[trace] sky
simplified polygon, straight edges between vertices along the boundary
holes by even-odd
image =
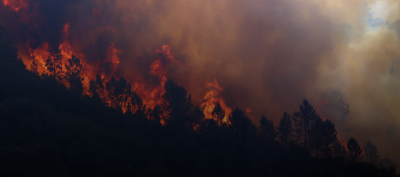
[[[333,120],[341,138],[348,139],[353,135],[363,147],[369,139],[376,146],[382,158],[388,157],[400,164],[400,155],[397,151],[400,145],[400,98],[400,1],[396,0],[212,0],[112,0],[89,0],[53,1],[49,3],[45,0],[3,0],[3,4],[18,2],[20,8],[16,10],[10,5],[0,6],[0,23],[13,35],[15,43],[20,49],[20,55],[28,57],[28,48],[39,48],[43,42],[63,39],[62,28],[68,23],[70,27],[68,39],[75,51],[85,54],[86,59],[90,64],[107,60],[107,49],[111,44],[121,52],[117,69],[109,69],[108,65],[103,65],[105,73],[125,76],[129,82],[157,82],[157,78],[150,75],[147,69],[151,62],[148,58],[164,44],[171,46],[177,60],[181,65],[171,64],[165,76],[185,88],[192,96],[193,103],[200,105],[207,90],[205,83],[216,80],[223,89],[220,94],[230,108],[251,109],[250,117],[256,125],[263,114],[277,125],[285,110],[290,114],[299,109],[303,99],[307,99],[324,117]]]

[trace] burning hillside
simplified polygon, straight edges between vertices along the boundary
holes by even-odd
[[[128,112],[144,111],[149,118],[161,117],[161,121],[168,118],[168,104],[163,97],[166,83],[170,79],[187,89],[193,104],[198,106],[205,119],[214,120],[220,125],[229,124],[229,117],[237,107],[247,108],[246,113],[257,125],[263,114],[277,125],[283,112],[293,113],[298,107],[297,103],[305,98],[317,107],[321,118],[332,120],[340,135],[348,139],[351,133],[365,143],[369,140],[377,143],[387,157],[398,148],[391,144],[387,131],[391,126],[399,127],[399,91],[400,85],[399,72],[400,44],[399,39],[400,25],[398,12],[399,4],[398,0],[381,0],[328,1],[308,0],[302,1],[250,0],[246,1],[236,0],[173,1],[155,0],[76,0],[70,1],[52,0],[0,0],[0,23],[10,34],[13,43],[19,50],[19,55],[29,70],[55,78],[71,90],[80,89],[78,85],[70,84],[72,80],[78,81],[76,74],[81,76],[83,95],[97,96],[109,106]],[[326,95],[334,89],[337,93]],[[159,117],[154,110],[160,110]]]
[[[84,95],[92,96],[97,95],[110,107],[121,109],[125,112],[130,111],[134,113],[140,109],[154,109],[157,105],[162,108],[165,103],[162,96],[166,93],[165,86],[167,79],[167,70],[172,63],[178,66],[184,66],[175,57],[171,46],[167,45],[162,45],[160,49],[154,49],[154,53],[150,54],[150,58],[145,58],[148,66],[147,71],[143,76],[137,73],[133,78],[140,78],[128,81],[123,78],[123,74],[118,70],[121,64],[120,57],[126,51],[118,49],[113,41],[102,42],[103,35],[97,36],[97,42],[101,43],[101,50],[89,51],[76,40],[79,36],[72,36],[77,33],[70,33],[71,28],[75,30],[79,30],[80,35],[88,35],[93,28],[107,31],[109,33],[113,33],[114,29],[109,25],[97,8],[92,7],[94,13],[88,14],[92,20],[85,22],[90,24],[91,28],[83,28],[81,23],[77,23],[65,21],[62,28],[56,28],[50,29],[51,35],[47,36],[49,40],[37,39],[33,36],[25,36],[27,39],[21,39],[20,54],[28,69],[42,76],[53,77],[70,89],[74,86],[68,80],[68,72],[71,72],[71,67],[77,71],[72,71],[78,74],[82,79],[83,86],[82,90]],[[14,14],[20,18],[20,24],[28,26],[30,32],[38,33],[40,35],[42,28],[38,23],[45,18],[39,10],[42,5],[39,1],[35,1],[3,0],[4,8],[12,8]],[[201,105],[204,109],[204,113],[208,119],[213,118],[213,111],[217,104],[221,106],[224,114],[223,121],[227,123],[232,110],[226,106],[224,100],[219,96],[219,92],[223,90],[215,80],[211,83],[206,83],[207,88],[213,89],[207,92]],[[91,53],[96,52],[101,53],[101,56]],[[150,77],[151,83],[147,81],[146,77]],[[141,69],[146,72],[146,67]],[[77,63],[73,63],[74,57]],[[86,38],[91,36],[83,36]],[[100,59],[94,57],[101,57]]]

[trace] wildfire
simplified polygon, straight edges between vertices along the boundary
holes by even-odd
[[[153,109],[156,105],[160,105],[165,101],[161,98],[166,91],[165,88],[165,84],[167,81],[166,72],[167,74],[167,69],[171,63],[176,63],[179,65],[183,65],[179,61],[175,60],[174,55],[172,51],[172,47],[167,45],[163,45],[161,49],[156,49],[155,51],[158,55],[156,59],[151,63],[150,70],[150,74],[157,76],[160,84],[154,88],[151,89],[146,85],[142,83],[133,83],[133,89],[142,99],[145,105],[149,108]]]
[[[230,124],[229,117],[232,113],[232,109],[227,106],[226,105],[223,98],[219,96],[220,92],[223,91],[223,88],[219,86],[216,79],[214,79],[213,82],[206,82],[206,88],[211,89],[211,90],[206,93],[203,99],[203,103],[201,103],[201,107],[205,108],[204,109],[204,114],[207,119],[216,119],[213,115],[212,113],[217,104],[217,102],[225,113],[223,120],[223,122]]]
[[[119,57],[123,52],[122,50],[118,50],[112,42],[106,53],[107,57],[103,63],[87,63],[86,60],[85,55],[76,51],[68,40],[70,23],[66,23],[62,31],[63,39],[58,48],[60,50],[61,56],[62,69],[65,73],[66,67],[63,65],[74,55],[81,59],[82,68],[81,73],[83,78],[84,94],[86,95],[90,95],[89,91],[90,81],[95,79],[97,74],[100,74],[102,80],[109,79],[114,75],[120,63]],[[157,105],[162,105],[165,101],[161,98],[165,92],[165,84],[167,81],[166,72],[167,74],[167,69],[171,63],[177,63],[178,65],[182,65],[179,61],[175,60],[172,50],[172,46],[164,45],[160,49],[156,49],[155,52],[157,55],[151,64],[149,69],[151,74],[159,78],[159,85],[155,86],[150,86],[144,83],[134,82],[130,85],[132,91],[136,94],[143,100],[143,104],[152,109]],[[49,51],[49,44],[45,42],[35,49],[31,48],[28,41],[26,43],[26,47],[31,57],[33,57],[39,65],[38,70],[39,74],[47,73],[46,60],[52,55]],[[109,97],[110,93],[106,89],[98,90],[101,93],[99,95],[104,102],[111,107],[115,107],[113,99]],[[106,77],[100,66],[107,63],[111,63],[111,75]],[[129,103],[126,103],[133,100],[129,97],[125,102],[125,103],[120,104],[125,113],[129,108]],[[62,80],[58,80],[63,83],[68,87],[69,87],[68,83]],[[31,62],[27,59],[22,59],[27,64]],[[136,112],[137,108],[131,108],[132,112]],[[28,69],[30,69],[30,65],[28,65]]]
[[[18,12],[21,9],[25,9],[29,7],[29,6],[26,0],[3,0],[3,3],[5,7],[7,6],[11,7],[14,11]]]

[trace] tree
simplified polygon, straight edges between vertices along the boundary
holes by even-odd
[[[318,116],[315,109],[311,106],[307,100],[303,100],[303,104],[300,105],[300,111],[298,112],[294,112],[294,116],[292,118],[295,124],[296,128],[296,133],[298,140],[299,143],[303,143],[304,147],[308,147],[307,144],[309,136],[309,132],[315,120]]]
[[[196,106],[191,110],[191,115],[190,117],[191,121],[189,122],[192,122],[192,128],[194,131],[198,131],[200,128],[201,122],[204,120],[205,116],[204,118],[204,114],[201,110],[200,107]]]
[[[380,159],[380,157],[377,150],[376,146],[371,143],[371,141],[367,141],[367,144],[363,147],[365,154],[365,161],[371,164],[376,165],[377,165]]]
[[[106,98],[105,100],[108,104],[110,106],[115,108],[116,107],[115,102],[116,104],[115,97],[115,89],[117,85],[117,81],[115,77],[113,75],[110,80],[105,83],[106,87],[107,93],[106,97],[107,95],[108,101]]]
[[[66,80],[69,84],[70,88],[70,90],[74,91],[80,94],[84,93],[83,92],[83,85],[82,81],[85,79],[82,76],[81,71],[82,73],[82,65],[79,58],[77,56],[73,55],[72,56],[69,60],[68,58],[68,64],[65,64],[66,72]]]
[[[256,133],[256,128],[252,122],[245,114],[242,110],[237,107],[233,110],[231,117],[230,115],[231,128],[232,127],[234,132],[238,134],[247,135],[252,135]]]
[[[51,42],[47,50],[50,54],[46,61],[46,63],[45,65],[47,69],[49,75],[58,80],[58,81],[62,81],[64,79],[62,75],[62,60],[61,51],[59,48],[59,43],[57,42]]]
[[[280,120],[279,127],[277,128],[278,132],[278,136],[280,141],[284,147],[286,147],[288,146],[290,141],[292,138],[292,133],[293,131],[291,119],[289,114],[286,113],[288,112],[284,112],[283,118],[282,116]]]
[[[332,153],[332,149],[331,145],[337,140],[337,132],[334,125],[330,120],[322,121],[322,120],[318,115],[313,125],[310,132],[310,146],[316,153],[318,159],[320,151],[325,156],[330,156]]]
[[[171,126],[184,128],[186,129],[190,127],[192,123],[191,123],[189,118],[190,112],[193,106],[192,107],[191,100],[191,95],[188,96],[186,91],[183,87],[176,84],[171,80],[168,80],[165,85],[166,92],[163,96],[165,103],[164,107],[168,114],[169,115],[167,123],[171,125]]]
[[[346,156],[346,148],[342,145],[340,141],[336,139],[332,144],[332,147],[333,151],[332,155],[337,158],[342,158],[343,160]]]
[[[383,158],[385,159],[382,159],[378,162],[377,167],[380,168],[384,168],[392,172],[392,174],[395,174],[396,169],[398,166],[397,164],[392,161],[392,160],[388,158]]]
[[[267,120],[265,116],[263,115],[260,121],[260,124],[258,128],[259,135],[264,139],[271,140],[275,140],[277,137],[277,133],[273,123],[271,120]]]
[[[351,163],[362,160],[362,155],[361,157],[362,151],[357,141],[352,137],[348,140],[347,145],[348,153],[348,157]]]
[[[154,108],[155,109],[150,110],[150,108],[149,107],[150,112],[149,110],[150,113],[149,114],[154,121],[158,123],[161,123],[161,116],[160,116],[163,112],[160,106],[160,105],[157,104]]]
[[[137,92],[131,92],[130,97],[130,101],[128,101],[128,110],[134,113],[144,113],[145,109],[146,111],[146,107],[143,103],[143,100],[135,93]]]
[[[95,80],[91,80],[89,84],[89,92],[90,96],[95,98],[99,98],[98,87]]]
[[[218,131],[220,128],[217,123],[214,119],[205,119],[200,125],[199,132],[203,134],[211,135],[215,135]]]
[[[91,96],[96,98],[97,97],[101,100],[105,102],[104,98],[105,96],[104,89],[104,85],[103,83],[104,81],[98,73],[95,78],[95,80],[91,80],[90,83],[89,88],[89,92]]]
[[[221,106],[217,101],[217,103],[213,111],[212,112],[212,116],[213,118],[219,126],[220,126],[224,125],[223,120],[225,116],[225,111],[224,111]]]
[[[30,71],[35,74],[38,75],[39,75],[38,70],[38,64],[36,60],[37,59],[34,59],[31,64],[31,66]]]
[[[131,89],[131,85],[128,83],[127,82],[125,78],[121,77],[116,83],[116,85],[114,91],[114,96],[116,100],[115,108],[123,110],[124,106],[123,104],[127,102],[128,102],[129,98],[130,97],[132,92]],[[131,108],[126,108],[126,110],[129,110]]]

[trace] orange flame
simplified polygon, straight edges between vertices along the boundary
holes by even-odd
[[[214,79],[213,82],[206,82],[206,88],[213,89],[209,91],[208,91],[204,97],[202,101],[204,102],[200,106],[204,108],[204,114],[207,119],[212,119],[213,117],[212,113],[218,102],[224,111],[225,113],[225,115],[222,121],[229,124],[229,116],[231,115],[232,111],[232,109],[227,106],[226,105],[223,98],[219,96],[220,91],[223,91],[223,88],[219,86],[216,79]]]
[[[15,11],[17,12],[21,9],[25,9],[29,7],[29,6],[26,0],[3,0],[3,3],[5,7],[9,6],[10,7]]]
[[[87,62],[85,54],[84,54],[78,50],[80,49],[73,46],[68,39],[70,25],[68,22],[61,31],[62,37],[59,47],[58,47],[61,53],[62,70],[61,75],[65,75],[66,69],[65,65],[72,56],[75,55],[80,59],[82,66],[81,72],[83,79],[84,77],[83,84],[84,87],[83,94],[92,96],[89,91],[90,81],[95,79],[97,74],[100,74],[102,79],[111,78],[117,70],[121,60],[119,58],[123,51],[117,49],[113,42],[108,48],[106,52],[106,58],[104,62],[92,63]],[[172,51],[172,47],[164,44],[160,49],[156,49],[155,52],[157,54],[150,66],[149,73],[158,77],[160,83],[156,86],[151,86],[144,83],[136,82],[131,83],[131,91],[134,91],[142,100],[145,106],[152,109],[157,105],[163,105],[165,101],[162,98],[165,92],[165,84],[167,81],[166,73],[168,68],[171,63],[176,63],[180,66],[182,65],[179,61],[175,60],[175,56]],[[30,56],[36,60],[39,65],[38,68],[38,73],[42,74],[47,72],[46,61],[51,55],[49,51],[49,43],[44,42],[37,48],[33,49],[29,43],[33,41],[28,41],[24,44]],[[130,104],[131,98],[127,95],[121,95],[124,97],[124,101],[116,104],[115,98],[110,98],[107,89],[99,89],[98,91],[101,99],[110,107],[116,107],[117,104],[125,113],[129,108],[133,113],[139,109]],[[101,66],[101,65],[106,64],[111,64],[111,72],[109,76],[105,76]],[[26,57],[23,60],[30,70],[32,60]],[[63,79],[58,80],[68,88],[70,88],[69,83]],[[164,115],[160,115],[162,119],[161,122],[162,124],[168,114],[164,110]]]
[[[162,50],[157,49],[154,51],[160,55],[151,63],[150,70],[150,74],[157,76],[158,76],[160,84],[156,87],[152,89],[149,89],[149,86],[146,85],[141,83],[134,83],[133,85],[133,89],[142,99],[144,103],[148,108],[152,108],[153,109],[157,104],[161,105],[164,101],[162,97],[166,91],[165,88],[165,84],[167,81],[167,77],[165,76],[167,72],[167,69],[171,63],[176,63],[180,66],[182,65],[179,61],[175,60],[174,55],[175,54],[171,51],[172,47],[167,45],[163,45],[161,49]]]

